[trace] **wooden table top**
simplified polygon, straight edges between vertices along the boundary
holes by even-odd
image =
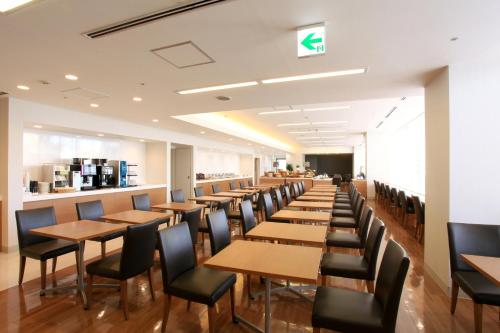
[[[79,242],[119,231],[125,230],[127,226],[126,224],[107,223],[88,220],[80,220],[82,221],[77,221],[59,224],[33,229],[29,231],[32,234],[49,237],[51,238],[62,239],[75,242]]]
[[[332,209],[332,204],[331,202],[321,201],[303,201],[295,200],[297,201],[293,201],[287,206],[290,207],[304,208],[319,209]]]
[[[487,278],[500,287],[500,257],[493,257],[473,255],[465,254],[461,254],[462,259],[468,264],[474,268]]]
[[[318,188],[314,187],[309,190],[311,192],[323,192],[335,194],[336,193],[336,189],[324,188]]]
[[[263,221],[245,235],[246,237],[250,238],[266,240],[274,240],[290,242],[298,242],[307,245],[324,247],[327,230],[327,226],[319,226],[296,224]]]
[[[220,252],[206,261],[204,265],[211,268],[262,276],[268,278],[282,279],[311,284],[316,284],[322,253],[322,248],[259,242],[236,240]]]
[[[202,204],[198,204],[190,202],[183,203],[169,202],[170,203],[165,203],[157,205],[152,206],[152,208],[159,209],[167,210],[171,210],[175,212],[185,212],[195,210],[199,208],[203,208],[207,207],[206,205]]]
[[[332,197],[332,199],[335,195],[334,193],[322,192],[321,192],[308,191],[303,194],[305,196],[317,196]]]
[[[292,210],[283,209],[271,215],[273,219],[288,220],[301,220],[319,222],[329,222],[331,217],[331,212],[306,211]]]
[[[312,187],[315,188],[328,188],[335,189],[338,187],[335,185],[330,185],[320,184],[316,184]]]
[[[258,190],[254,189],[236,189],[234,190],[230,190],[230,192],[240,193],[247,194],[254,194],[258,192]]]
[[[124,223],[135,224],[141,224],[150,222],[157,219],[164,219],[169,218],[175,216],[170,213],[157,212],[151,211],[131,210],[127,210],[129,211],[124,211],[112,214],[105,215],[101,217],[104,220],[112,222]]]
[[[234,192],[227,191],[223,192],[213,193],[212,196],[223,197],[241,198],[246,194],[244,193]]]
[[[297,200],[308,201],[320,201],[333,203],[334,199],[334,197],[330,196],[300,196],[296,198]]]
[[[233,199],[232,197],[222,197],[210,195],[206,195],[204,196],[200,196],[195,198],[191,198],[188,200],[192,201],[211,202],[218,202],[229,201]]]

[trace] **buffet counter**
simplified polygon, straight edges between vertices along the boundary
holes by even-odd
[[[206,196],[213,193],[212,188],[212,184],[219,184],[221,191],[229,191],[229,184],[233,181],[237,183],[239,189],[239,182],[243,180],[245,184],[248,184],[248,180],[254,178],[250,176],[246,176],[248,177],[235,177],[231,178],[213,179],[196,180],[195,185],[197,187],[202,187]]]
[[[166,202],[166,198],[167,188],[165,184],[159,184],[155,185],[143,185],[132,187],[123,188],[103,189],[65,193],[54,193],[35,195],[26,195],[23,199],[23,209],[31,209],[52,206],[55,208],[57,223],[63,223],[78,220],[75,205],[78,202],[83,202],[97,200],[101,200],[103,204],[105,214],[109,214],[122,211],[133,209],[131,196],[146,193],[150,195],[151,205],[160,204]]]
[[[316,185],[326,185],[324,184],[332,185],[332,178],[316,179],[312,178],[300,177],[271,177],[263,176],[259,178],[259,184],[268,185],[280,185],[289,184],[297,182],[304,181],[305,192],[311,188]]]

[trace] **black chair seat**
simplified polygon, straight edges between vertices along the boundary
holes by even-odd
[[[339,203],[335,202],[333,206],[333,209],[342,210],[352,210],[352,206],[351,203]]]
[[[118,232],[112,233],[97,237],[90,239],[93,241],[101,242],[105,242],[116,238],[122,237],[125,235],[125,231],[120,231]]]
[[[358,227],[358,223],[356,221],[353,217],[333,217],[330,223],[330,227],[352,228],[356,228]]]
[[[211,306],[215,304],[219,298],[223,296],[227,291],[236,281],[236,274],[212,269],[203,266],[199,266],[184,273],[173,281],[168,287],[168,294],[174,296]]]
[[[353,234],[345,232],[341,232],[335,231],[337,232],[330,232],[327,234],[326,241],[327,246],[341,247],[354,248],[362,248],[361,239],[357,234]]]
[[[371,280],[375,277],[369,277],[369,267],[368,263],[363,256],[358,256],[336,253],[324,253],[321,262],[321,275],[326,275],[343,277],[357,279],[367,279]]]
[[[500,306],[500,287],[497,286],[478,272],[468,271],[458,271],[453,273],[452,277],[467,294],[472,298],[475,303],[484,304],[495,305]]]
[[[337,190],[336,195],[347,195],[348,197],[349,193],[347,192],[342,191],[338,191]]]
[[[238,211],[229,211],[227,215],[228,219],[233,220],[231,219],[241,220],[241,213]]]
[[[353,210],[349,209],[333,209],[332,214],[335,217],[354,217],[354,213]]]
[[[58,256],[78,250],[78,244],[69,241],[63,240],[51,240],[43,242],[30,245],[25,247],[20,250],[20,255],[28,257],[34,259],[44,261]]]
[[[382,324],[382,307],[372,294],[337,288],[318,287],[313,305],[312,324],[313,327],[334,327],[336,331],[349,332],[384,332]]]
[[[343,198],[345,197],[339,197],[341,198],[335,197],[335,204],[349,204],[351,203],[351,199],[347,197]]]
[[[117,253],[103,258],[99,260],[95,261],[91,263],[86,266],[86,270],[88,274],[100,276],[113,279],[121,280],[120,271],[120,267],[121,253]]]

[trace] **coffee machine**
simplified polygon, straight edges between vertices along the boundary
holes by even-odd
[[[97,168],[95,164],[92,164],[92,160],[86,159],[74,158],[73,163],[70,167],[70,171],[80,171],[81,179],[81,190],[83,191],[88,190],[92,190],[96,188],[94,179],[97,175]]]
[[[105,188],[114,187],[115,185],[114,167],[106,164],[104,165],[98,165],[97,168],[96,186],[99,188]]]

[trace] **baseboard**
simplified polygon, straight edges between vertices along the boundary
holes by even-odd
[[[440,279],[437,275],[428,265],[424,263],[424,270],[427,275],[433,280],[446,295],[451,298],[451,277],[450,280],[447,284]],[[458,298],[471,300],[470,299],[470,297],[460,289],[459,291]]]
[[[7,246],[2,246],[1,251],[1,252],[8,253],[17,252],[18,250],[18,245],[13,245],[9,247]]]

